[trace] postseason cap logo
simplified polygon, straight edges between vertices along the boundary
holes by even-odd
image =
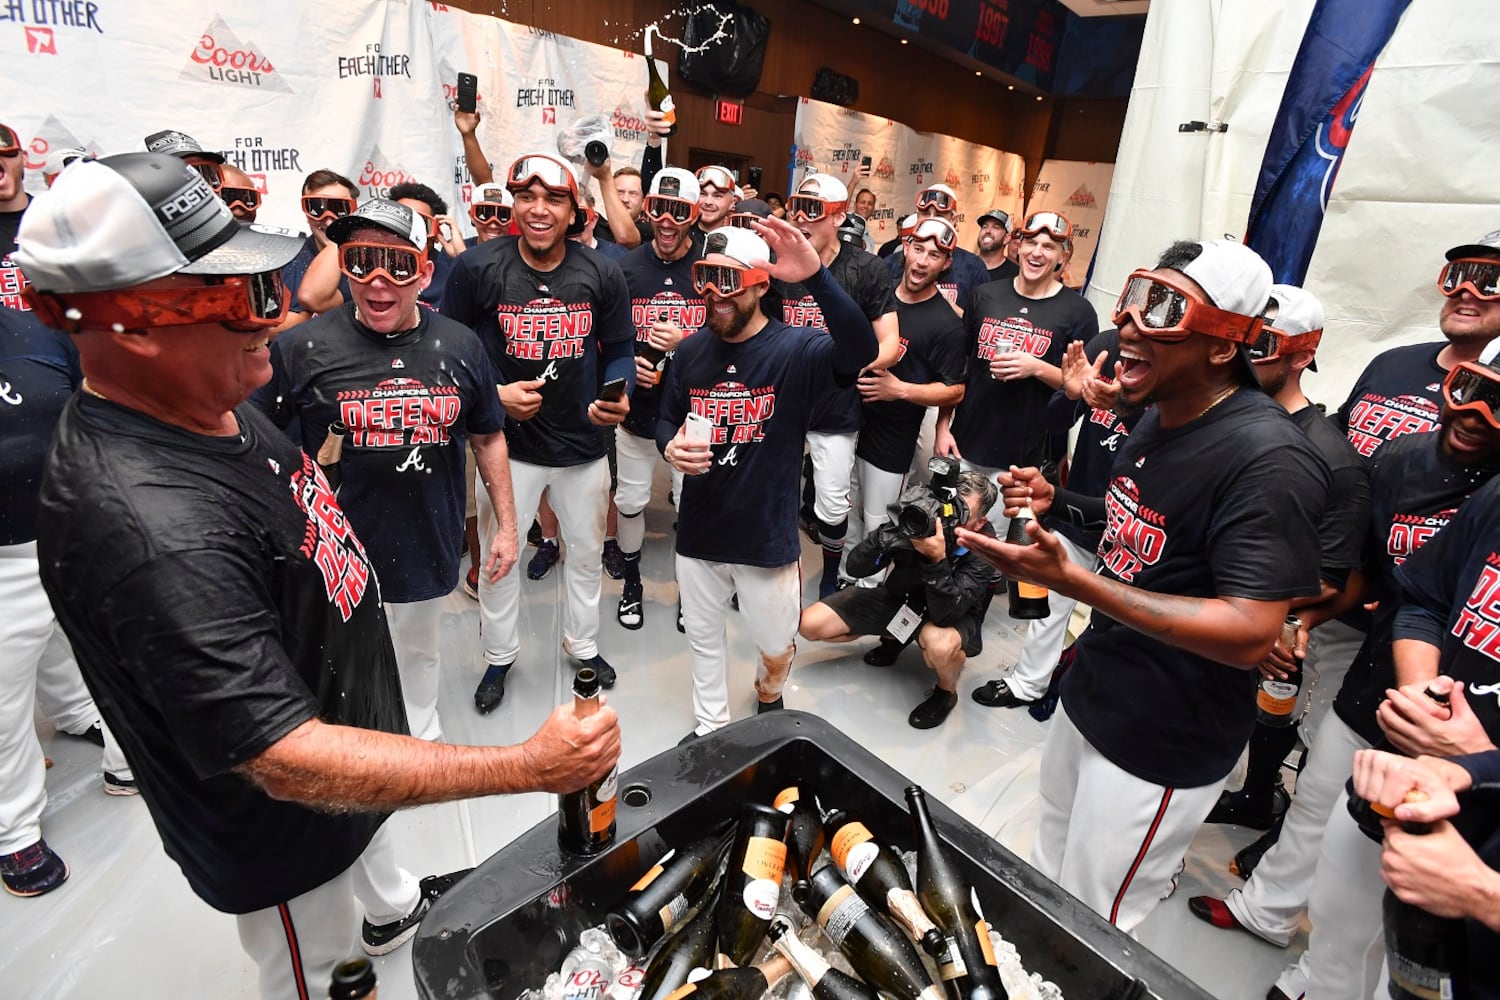
[[[664,177],[659,185],[659,193],[663,196],[679,197],[681,190],[681,184],[680,179],[673,177]]]

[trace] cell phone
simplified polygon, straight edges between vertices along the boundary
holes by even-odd
[[[861,160],[861,169],[864,171],[869,171],[872,165],[872,156],[863,156]]]
[[[747,172],[747,182],[749,186],[758,190],[760,189],[763,177],[763,168],[756,166],[750,166]]]
[[[607,402],[617,402],[624,398],[627,380],[622,377],[609,380],[602,387],[599,398]]]
[[[710,445],[712,441],[712,433],[713,425],[707,418],[695,412],[688,412],[684,428],[684,434],[689,443]]]
[[[457,76],[457,84],[456,107],[458,111],[469,113],[476,111],[477,107],[477,75],[461,72]]]

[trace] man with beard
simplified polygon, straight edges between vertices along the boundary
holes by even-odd
[[[755,686],[759,712],[783,708],[782,692],[790,669],[801,605],[797,521],[799,457],[816,400],[831,392],[835,378],[849,381],[877,355],[876,335],[862,311],[822,265],[817,252],[793,225],[769,218],[751,230],[730,227],[710,235],[705,258],[694,265],[694,288],[707,300],[709,333],[687,338],[678,348],[663,391],[657,441],[667,461],[686,476],[679,502],[676,561],[685,630],[692,650],[694,727],[687,740],[729,724],[726,619],[731,595],[738,592],[742,618],[760,652]],[[763,313],[760,301],[772,276],[810,288],[829,322],[827,332],[788,325]]]
[[[981,284],[964,315],[969,341],[967,387],[962,401],[955,407],[942,407],[938,415],[934,452],[959,459],[965,468],[993,476],[1010,466],[1039,466],[1047,458],[1048,434],[1042,418],[1053,391],[1061,385],[1060,361],[1069,342],[1090,340],[1099,330],[1094,308],[1057,278],[1071,245],[1072,223],[1054,212],[1032,215],[1018,234],[1022,243],[1021,273],[1012,280]],[[1007,520],[998,504],[990,513],[998,535],[1004,537]]]
[[[1169,890],[1192,838],[1216,800],[1254,726],[1257,668],[1279,636],[1292,599],[1318,593],[1317,524],[1326,500],[1330,474],[1311,445],[1278,404],[1256,388],[1240,347],[1258,339],[1272,281],[1269,267],[1251,250],[1235,242],[1215,240],[1173,244],[1151,270],[1136,270],[1127,280],[1113,314],[1120,338],[1119,396],[1128,407],[1156,402],[1134,427],[1116,462],[1104,501],[1082,512],[1091,523],[1105,522],[1098,572],[1069,560],[1054,535],[1037,524],[1026,526],[1031,545],[1014,545],[960,529],[958,541],[983,553],[1006,575],[1081,600],[1095,609],[1090,628],[1075,643],[1074,664],[1061,683],[1061,706],[1051,722],[1041,765],[1042,810],[1031,863],[1126,933],[1140,924]],[[1055,492],[1033,467],[1002,476],[1007,502],[1046,514]],[[1030,244],[1022,249],[1023,279],[1038,257]]]
[[[990,276],[984,263],[976,254],[956,246],[949,270],[939,279],[939,289],[961,314],[966,311],[975,290],[990,281]],[[916,198],[916,221],[933,217],[942,218],[957,230],[958,198],[950,186],[938,182],[919,191]],[[887,267],[893,280],[899,280],[902,271],[898,253],[892,253],[887,261]]]
[[[894,291],[899,333],[899,359],[889,368],[871,368],[863,373],[856,384],[862,400],[862,424],[855,453],[862,508],[856,539],[874,531],[887,520],[887,507],[898,499],[916,448],[919,431],[928,408],[955,405],[964,394],[965,346],[963,323],[936,287],[937,277],[948,267],[958,234],[944,219],[923,219],[906,243],[902,281]],[[902,646],[880,646],[865,656],[866,663],[888,666]],[[876,574],[859,578],[859,585],[871,589],[880,583]]]
[[[581,666],[593,666],[606,689],[615,683],[615,670],[599,653],[597,642],[604,534],[609,482],[603,427],[619,425],[629,411],[627,389],[635,375],[629,293],[617,264],[567,238],[583,229],[586,212],[572,170],[552,155],[535,154],[521,157],[506,171],[520,237],[494,240],[471,249],[455,261],[445,296],[444,313],[478,332],[503,381],[498,389],[508,417],[505,426],[518,524],[529,524],[546,488],[571,555],[565,564],[564,652]],[[503,700],[505,677],[519,656],[520,569],[514,566],[495,586],[481,576],[479,592],[486,672],[475,691],[476,707],[485,715]],[[487,491],[476,489],[481,537],[493,537],[499,525]],[[611,381],[622,391],[600,395]]]
[[[693,286],[691,228],[698,214],[699,194],[696,179],[689,171],[667,167],[655,175],[643,212],[652,225],[653,240],[626,255],[620,262],[630,292],[636,337],[636,388],[632,396],[630,412],[616,436],[618,479],[615,500],[619,513],[618,540],[623,557],[622,594],[616,614],[621,625],[634,631],[643,627],[644,619],[640,562],[644,533],[644,511],[650,499],[651,486],[660,456],[655,442],[663,376],[684,337],[697,331],[706,321],[705,303]]]
[[[1013,278],[1020,273],[1018,265],[1008,254],[1012,240],[1010,215],[1001,208],[992,208],[977,219],[980,230],[978,241],[979,256],[988,271],[991,281],[995,281]]]
[[[891,281],[877,259],[860,248],[840,241],[837,234],[847,212],[848,192],[843,183],[828,174],[813,174],[804,179],[788,202],[788,219],[800,230],[839,285],[856,301],[881,342],[881,356],[873,367],[887,367],[898,358],[899,339]],[[818,589],[821,598],[837,590],[850,510],[850,492],[858,433],[862,417],[859,397],[853,385],[843,385],[820,402],[806,440],[811,467],[811,499],[804,494],[803,522],[806,533],[822,547],[823,567]],[[833,330],[809,287],[774,280],[761,302],[768,315],[791,325]]]

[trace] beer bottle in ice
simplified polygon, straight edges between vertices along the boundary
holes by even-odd
[[[761,1000],[772,985],[791,971],[790,963],[778,953],[755,966],[728,968],[716,971],[693,983],[686,983],[670,996],[667,1000]]]
[[[805,785],[791,785],[780,791],[774,800],[774,807],[789,816],[787,839],[788,848],[787,865],[792,878],[791,892],[793,900],[799,902],[807,896],[812,866],[825,846],[824,827],[816,803]]]
[[[664,1000],[684,985],[693,969],[712,969],[715,948],[716,930],[714,907],[706,904],[694,918],[674,931],[657,950],[646,967],[638,1000]]]
[[[790,962],[793,968],[809,987],[815,1000],[878,1000],[878,993],[867,985],[831,966],[818,952],[801,941],[784,917],[776,917],[770,926],[767,934],[774,948]]]
[[[833,865],[825,865],[812,875],[810,895],[806,903],[800,904],[807,915],[814,918],[829,939],[849,961],[854,970],[870,985],[898,1000],[941,1000],[941,991],[935,986],[913,944],[893,923],[870,907]]]

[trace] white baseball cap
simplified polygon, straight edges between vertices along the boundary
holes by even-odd
[[[648,195],[655,196],[677,198],[686,201],[695,202],[699,199],[701,192],[697,178],[688,170],[674,167],[667,167],[658,171],[653,178]]]
[[[1325,313],[1320,301],[1312,293],[1301,287],[1283,284],[1272,284],[1269,297],[1276,303],[1277,315],[1267,324],[1288,335],[1299,335],[1323,329],[1325,321]]]
[[[815,173],[807,176],[799,185],[795,193],[817,197],[829,202],[847,202],[849,197],[847,186],[836,177],[823,173]]]
[[[708,233],[705,242],[704,257],[714,254],[722,254],[747,267],[757,266],[757,262],[768,262],[771,256],[769,248],[764,239],[751,230],[727,226]]]
[[[490,184],[476,188],[473,204],[494,204],[509,207],[513,206],[514,199],[510,192],[502,185]]]
[[[61,173],[51,188],[35,196],[21,222],[14,257],[29,281],[40,291],[67,294],[126,288],[175,273],[198,275],[251,275],[280,269],[300,251],[302,240],[239,223],[199,172],[173,156],[150,153],[124,153],[97,160],[76,162]]]
[[[1179,270],[1199,285],[1215,306],[1222,310],[1252,317],[1262,316],[1266,310],[1273,282],[1272,270],[1255,251],[1240,243],[1226,239],[1201,240],[1202,253]]]

